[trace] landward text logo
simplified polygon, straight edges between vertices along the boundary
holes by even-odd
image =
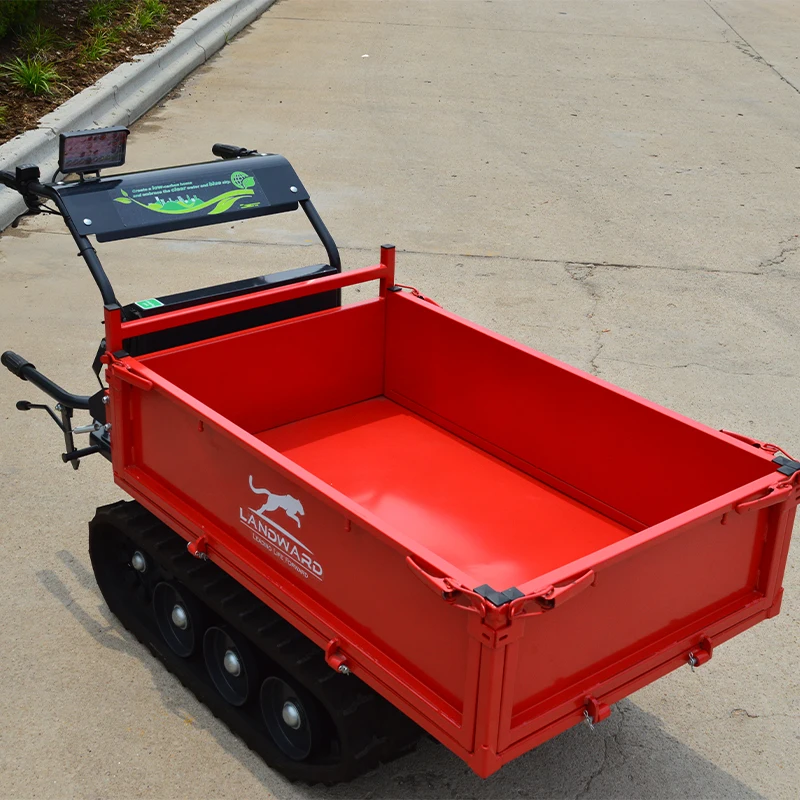
[[[254,540],[288,566],[307,578],[312,575],[320,581],[323,577],[323,570],[313,553],[303,542],[275,521],[275,512],[280,511],[300,529],[301,519],[305,513],[302,503],[291,495],[280,495],[254,485],[252,476],[249,476],[250,490],[257,495],[266,495],[266,501],[257,508],[240,508],[240,522],[250,530]],[[273,517],[267,517],[268,512]]]

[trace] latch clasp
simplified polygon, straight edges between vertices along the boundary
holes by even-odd
[[[193,541],[187,544],[187,549],[190,554],[196,558],[203,560],[208,560],[208,541],[206,536],[202,535]]]

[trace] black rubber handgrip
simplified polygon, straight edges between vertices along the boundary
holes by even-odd
[[[16,376],[24,380],[28,380],[22,372],[25,367],[29,366],[35,370],[35,366],[21,356],[11,351],[5,351],[0,358],[0,363]]]
[[[4,170],[0,170],[0,184],[7,186],[9,188],[16,190],[18,189],[15,173],[8,171]]]
[[[249,154],[251,151],[246,148],[238,146],[220,143],[215,143],[212,147],[212,152],[214,155],[224,159],[230,159],[240,157]]]

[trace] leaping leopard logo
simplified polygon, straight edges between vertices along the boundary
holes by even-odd
[[[300,517],[304,515],[304,508],[301,502],[291,495],[281,495],[275,494],[266,489],[254,486],[252,474],[249,478],[250,487],[254,494],[267,495],[269,499],[255,512],[260,516],[268,512],[273,512],[281,508],[288,517],[294,520],[300,529],[301,523]]]

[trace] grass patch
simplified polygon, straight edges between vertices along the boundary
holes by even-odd
[[[61,79],[54,66],[37,57],[29,57],[25,59],[18,57],[0,66],[0,74],[8,78],[11,82],[30,94],[36,96],[53,94],[57,83]]]
[[[104,26],[110,21],[121,4],[122,0],[96,0],[89,5],[87,12],[87,17],[90,24],[94,27]]]
[[[111,53],[112,45],[119,41],[119,35],[117,31],[113,29],[101,29],[94,32],[86,42],[81,49],[81,61],[86,62],[93,62],[101,60]]]
[[[87,87],[118,64],[150,51],[167,41],[174,28],[194,13],[209,5],[214,0],[0,0],[0,107],[4,108],[0,121],[0,144],[25,130],[37,127],[39,119],[68,97]]]
[[[161,18],[166,14],[167,10],[165,3],[161,0],[141,0],[131,12],[131,27],[141,30],[145,30],[156,25]]]
[[[43,26],[37,23],[26,30],[18,38],[19,46],[26,55],[31,56],[39,56],[47,54],[56,48],[59,44],[61,40],[55,31],[51,28]]]

